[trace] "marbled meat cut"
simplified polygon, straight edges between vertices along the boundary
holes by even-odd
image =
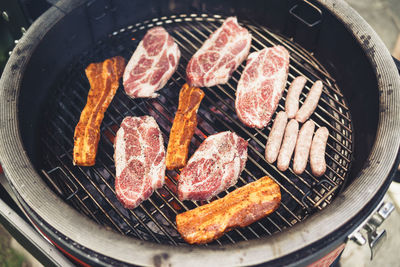
[[[180,175],[178,187],[178,195],[180,200],[207,200],[224,190],[236,184],[239,175],[244,168],[247,158],[247,141],[230,131],[226,131],[207,137],[189,160],[187,165],[185,166]]]
[[[177,45],[165,29],[161,27],[154,27],[147,32],[143,39],[139,44],[128,63],[123,76],[123,84],[127,95],[133,98],[140,98],[149,97],[153,98],[158,96],[158,94],[154,92],[165,86],[165,85],[177,68],[181,53]]]
[[[85,72],[90,84],[90,88],[87,99],[87,102],[80,116],[80,119],[75,129],[74,135],[73,164],[83,166],[94,166],[100,135],[100,126],[104,117],[104,114],[112,100],[119,86],[119,79],[121,78],[124,71],[126,62],[124,58],[118,56],[106,60],[100,63],[91,63],[85,70]]]
[[[122,121],[121,126],[116,135],[114,147],[115,151],[114,156],[116,171],[115,189],[117,197],[125,208],[132,209],[136,207],[143,201],[150,197],[154,190],[163,186],[165,174],[165,152],[162,135],[159,127],[153,117],[149,116],[144,116],[140,117],[127,117]]]
[[[238,117],[246,125],[255,128],[263,128],[268,124],[278,105],[278,103],[282,96],[285,86],[288,74],[289,62],[289,53],[283,46],[276,46],[271,48],[266,48],[260,51],[256,52],[250,54],[247,60],[246,66],[239,81],[236,96],[235,106]]]
[[[193,244],[204,244],[216,239],[232,229],[238,227],[245,227],[259,220],[275,211],[279,207],[281,200],[281,195],[279,185],[270,178],[266,176],[254,182],[248,184],[235,190],[224,197],[207,204],[177,215],[176,218],[177,229],[186,242]]]
[[[193,56],[188,63],[186,71],[187,81],[191,86],[206,87],[210,87],[219,84],[226,84],[233,72],[247,57],[250,49],[251,39],[251,34],[244,28],[239,25],[236,17],[229,17],[224,22],[221,27],[211,34],[202,46]]]

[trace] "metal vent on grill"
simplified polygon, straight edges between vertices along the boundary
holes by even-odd
[[[176,189],[179,172],[167,171],[165,186],[153,193],[152,197],[133,210],[124,209],[115,196],[114,185],[115,174],[113,142],[115,134],[124,116],[152,115],[161,128],[166,147],[171,126],[177,108],[179,91],[185,82],[185,68],[189,60],[211,33],[221,25],[224,18],[217,15],[191,14],[159,18],[129,26],[113,33],[82,54],[65,69],[65,73],[54,86],[53,94],[49,99],[41,134],[42,177],[65,201],[96,222],[122,234],[153,242],[180,245],[186,244],[176,230],[175,215],[205,203],[201,202],[181,201],[177,198]],[[247,128],[238,120],[234,107],[235,92],[244,64],[235,71],[228,84],[204,89],[206,94],[198,113],[198,125],[190,147],[190,156],[206,137],[217,132],[229,130],[234,131],[249,142],[247,164],[236,185],[224,192],[218,195],[218,199],[233,190],[266,175],[270,176],[281,186],[282,202],[278,210],[268,217],[245,228],[233,230],[214,242],[219,245],[263,237],[281,231],[303,220],[312,213],[329,205],[340,189],[349,172],[352,152],[352,132],[351,115],[342,94],[331,76],[313,56],[290,40],[276,34],[252,21],[246,22],[242,21],[253,37],[251,51],[256,51],[268,46],[283,45],[290,53],[290,71],[284,95],[279,104],[277,111],[283,110],[286,93],[291,82],[296,76],[303,75],[308,81],[300,99],[303,103],[312,83],[319,79],[323,81],[325,86],[319,105],[311,118],[318,127],[327,126],[330,132],[326,153],[327,171],[323,177],[317,178],[312,175],[309,168],[301,175],[295,175],[291,169],[281,173],[274,165],[268,164],[264,159],[264,151],[271,124],[263,130]],[[74,130],[86,101],[89,85],[84,70],[91,62],[99,62],[109,57],[120,55],[128,60],[138,44],[148,29],[161,24],[174,38],[182,53],[178,69],[156,99],[131,99],[124,94],[123,87],[119,89],[105,115],[101,128],[101,135],[95,167],[72,166],[73,136]]]

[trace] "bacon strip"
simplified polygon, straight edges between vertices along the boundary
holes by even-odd
[[[97,152],[97,148],[100,137],[100,126],[105,112],[112,100],[119,86],[119,80],[122,76],[126,63],[124,58],[118,56],[106,60],[100,63],[91,63],[85,70],[85,72],[90,84],[90,89],[88,95],[87,102],[81,114],[80,119],[75,129],[74,138],[73,161],[73,165],[87,166],[91,166],[95,164],[95,159]]]
[[[223,198],[180,214],[176,216],[177,229],[186,242],[193,244],[203,244],[214,240],[220,237],[225,233],[236,227],[245,227],[259,220],[275,211],[279,206],[281,199],[280,187],[270,178],[266,176],[254,182],[248,184],[230,193]]]
[[[167,150],[166,163],[167,169],[171,170],[184,167],[187,164],[189,145],[197,125],[197,112],[205,93],[199,88],[195,87],[191,87],[187,84],[184,84],[179,95],[179,102],[178,107],[170,133],[169,141]]]

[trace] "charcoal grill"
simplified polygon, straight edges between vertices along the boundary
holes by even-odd
[[[362,28],[353,36],[345,29],[330,28],[334,34],[339,34],[344,40],[335,45],[328,43],[333,40],[323,28],[338,19],[333,15],[342,12],[354,15],[343,2],[313,4],[277,1],[258,5],[287,11],[282,18],[264,9],[269,16],[262,17],[262,12],[248,8],[238,1],[226,9],[223,2],[207,3],[178,4],[173,1],[162,3],[155,2],[152,9],[132,19],[121,7],[127,5],[132,10],[148,7],[152,4],[139,1],[132,3],[97,1],[67,3],[62,1],[30,28],[30,32],[14,51],[15,58],[8,65],[8,74],[23,74],[17,94],[3,76],[2,109],[7,109],[0,122],[15,127],[21,139],[9,141],[9,128],[2,129],[2,162],[23,206],[39,228],[69,254],[95,264],[119,264],[128,262],[137,264],[184,263],[193,262],[199,264],[212,263],[223,256],[226,265],[253,264],[268,261],[282,264],[312,254],[310,247],[328,247],[343,241],[339,237],[353,229],[351,220],[361,220],[385,191],[400,142],[394,131],[400,128],[394,120],[399,113],[397,98],[399,93],[391,89],[400,82],[384,69],[392,67],[393,63],[383,66],[380,57],[387,57],[387,51],[376,48],[383,45],[373,34],[365,35]],[[302,74],[308,80],[300,98],[302,104],[314,81],[323,80],[324,90],[318,106],[311,118],[318,127],[327,126],[330,132],[326,153],[327,171],[323,177],[314,177],[308,167],[303,175],[295,175],[292,169],[282,172],[264,160],[264,151],[271,124],[262,130],[245,127],[238,119],[234,108],[235,92],[244,64],[239,67],[227,84],[204,89],[205,96],[198,112],[198,126],[190,147],[190,156],[208,135],[227,130],[234,131],[249,142],[248,161],[236,185],[216,196],[220,198],[231,191],[266,175],[271,177],[281,186],[282,202],[278,210],[268,217],[245,228],[235,229],[207,246],[188,246],[176,231],[175,218],[177,214],[207,203],[198,201],[181,201],[177,198],[176,189],[179,171],[166,171],[166,184],[135,210],[126,210],[117,200],[114,189],[115,169],[113,158],[113,140],[123,117],[149,115],[155,118],[161,129],[166,147],[171,126],[178,104],[178,94],[185,81],[185,68],[190,58],[212,32],[220,26],[225,18],[231,14],[239,16],[239,22],[252,33],[251,52],[275,45],[283,45],[290,53],[289,75],[284,94],[277,111],[283,110],[287,89],[294,78]],[[155,99],[130,99],[120,87],[105,115],[102,125],[98,153],[95,167],[80,167],[72,165],[73,134],[81,112],[86,102],[89,86],[84,70],[90,63],[102,61],[110,57],[120,55],[128,60],[148,29],[157,26],[164,26],[179,45],[182,55],[177,71]],[[82,26],[82,21],[88,25],[89,35],[84,38],[86,28],[80,31],[73,26]],[[371,185],[372,173],[380,173],[383,177]],[[336,57],[331,54],[334,49],[347,48]],[[359,94],[355,87],[365,87],[365,95]],[[349,60],[349,66],[344,65],[349,54],[358,60]],[[363,68],[352,76],[347,71],[357,68]],[[21,178],[13,178],[13,172],[21,172]],[[60,30],[69,37],[58,39]],[[30,91],[26,90],[30,84],[37,85]],[[13,155],[23,149],[27,154]],[[11,143],[20,149],[12,151]],[[18,106],[18,125],[15,115]],[[345,17],[342,22],[350,27]],[[374,40],[374,50],[369,45]],[[393,142],[384,144],[386,138]],[[14,158],[24,157],[23,162]]]

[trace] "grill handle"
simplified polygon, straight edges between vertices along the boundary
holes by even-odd
[[[367,241],[370,249],[371,260],[375,257],[384,242],[387,238],[387,233],[385,229],[380,230],[378,229],[381,225],[390,215],[394,211],[395,207],[392,203],[388,202],[384,202],[383,199],[377,207],[365,221],[352,233],[348,237],[348,239],[352,240],[356,243],[361,246],[366,245]],[[394,173],[392,177],[392,181],[395,182],[400,183],[400,163],[395,169]],[[400,61],[393,57],[394,62],[397,68],[400,76]],[[400,156],[400,149],[397,157],[398,159]],[[367,235],[367,239],[365,238],[364,233],[368,234]]]
[[[310,28],[311,28],[318,25],[322,20],[322,13],[321,9],[320,9],[306,0],[305,0],[297,4],[295,4],[289,11],[290,14],[299,21]],[[311,21],[310,21],[308,17],[311,17]]]
[[[348,239],[352,240],[356,243],[361,246],[366,245],[367,241],[370,249],[371,260],[375,257],[384,242],[387,238],[387,233],[385,229],[378,229],[384,221],[388,218],[395,208],[393,204],[389,202],[384,202],[382,201],[366,220],[351,234],[348,237]],[[365,234],[367,235],[367,239],[365,238]]]
[[[311,51],[315,49],[317,42],[320,30],[323,14],[322,10],[313,4],[306,0],[299,1],[299,2],[289,9],[290,18],[287,25],[287,32],[289,36],[293,36],[294,40],[305,48]]]

